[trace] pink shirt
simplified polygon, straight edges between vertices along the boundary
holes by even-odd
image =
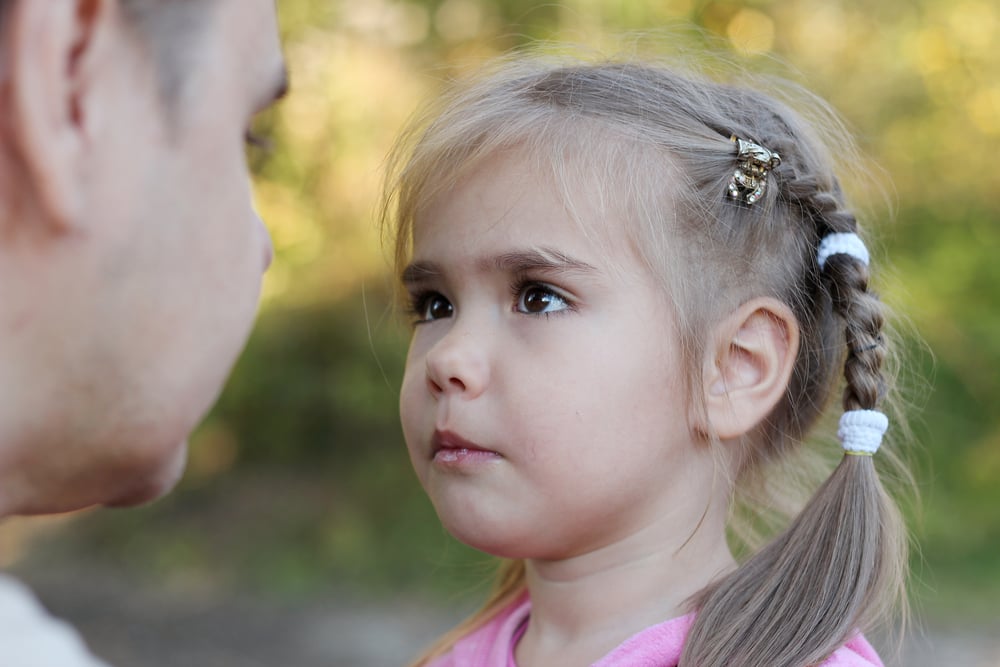
[[[530,600],[526,599],[513,604],[486,624],[459,640],[450,652],[432,661],[428,667],[516,667],[513,655],[514,646],[524,632],[531,607]],[[679,660],[687,633],[693,623],[694,615],[690,614],[648,628],[631,637],[595,663],[591,667],[675,667]],[[859,634],[822,663],[821,667],[884,667],[872,646]]]

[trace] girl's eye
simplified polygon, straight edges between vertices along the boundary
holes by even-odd
[[[517,307],[518,312],[530,314],[538,314],[558,312],[570,308],[570,304],[561,296],[551,289],[544,286],[535,284],[523,288],[519,293]]]
[[[417,318],[418,323],[428,322],[451,317],[453,314],[454,307],[445,297],[438,293],[429,293],[416,298],[413,309]]]

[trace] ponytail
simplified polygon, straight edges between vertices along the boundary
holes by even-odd
[[[883,433],[870,429],[884,428],[885,416],[875,410],[888,387],[882,369],[886,350],[882,330],[884,319],[879,299],[868,290],[868,253],[852,230],[826,235],[817,262],[834,312],[843,321],[847,351],[844,372],[846,380],[840,433],[846,452],[838,466],[787,529],[728,576],[708,587],[694,600],[699,614],[688,638],[679,667],[805,667],[822,662],[861,629],[870,627],[903,599],[907,542],[901,514],[882,486],[872,456]],[[854,227],[853,217],[843,213],[824,217],[832,221],[847,219]]]

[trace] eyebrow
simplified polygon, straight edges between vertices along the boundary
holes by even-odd
[[[496,256],[482,258],[476,262],[476,267],[481,270],[515,274],[536,271],[552,274],[573,273],[587,273],[597,271],[595,267],[585,262],[573,258],[555,249],[543,247],[509,251]],[[401,273],[401,282],[405,285],[411,285],[429,281],[442,275],[443,271],[438,263],[426,261],[411,262]]]
[[[485,260],[479,263],[484,268],[492,268],[501,272],[521,273],[529,271],[543,271],[549,273],[569,273],[574,272],[583,273],[596,271],[595,267],[580,260],[575,259],[555,249],[541,247],[504,253],[494,258]]]
[[[436,263],[432,262],[416,261],[409,264],[405,267],[401,274],[401,281],[403,285],[414,285],[429,281],[441,275],[442,271]]]

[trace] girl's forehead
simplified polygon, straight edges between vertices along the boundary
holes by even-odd
[[[606,244],[622,236],[624,231],[626,212],[609,174],[599,174],[592,166],[582,165],[576,156],[563,156],[559,159],[551,159],[544,152],[518,147],[493,153],[457,170],[449,177],[443,178],[413,217],[413,233],[415,239],[442,218],[483,218],[491,230],[518,227],[525,218],[533,220],[532,230],[543,232],[561,231],[599,240]]]
[[[587,188],[561,188],[559,183],[527,168],[522,158],[512,156],[511,159],[486,162],[439,197],[414,220],[412,252],[407,266],[431,273],[469,275],[485,273],[520,273],[534,269],[563,274],[602,276],[609,279],[648,280],[651,272],[628,231],[628,223],[618,212],[603,209]]]
[[[560,172],[545,168],[545,164],[523,150],[499,152],[479,161],[459,174],[449,186],[441,189],[414,216],[412,234],[415,247],[438,242],[452,246],[457,244],[488,245],[515,243],[568,245],[595,253],[615,251],[629,235],[623,215],[613,206],[599,184],[591,182],[569,169]]]

